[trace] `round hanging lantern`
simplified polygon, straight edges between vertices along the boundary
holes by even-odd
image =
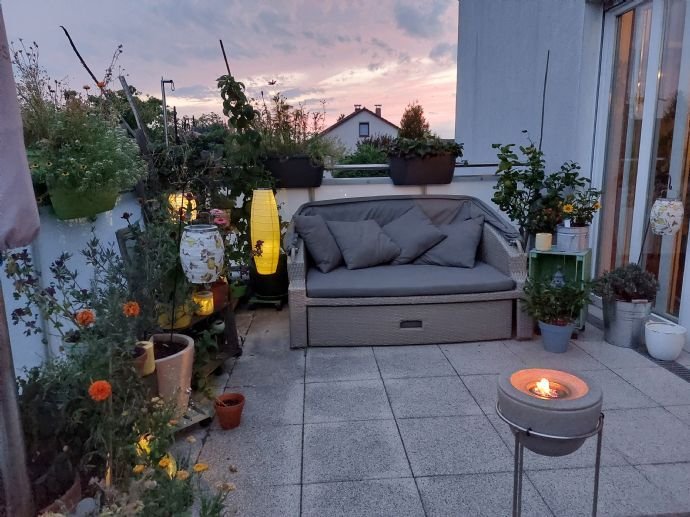
[[[655,200],[651,209],[650,216],[650,226],[653,233],[657,235],[673,235],[679,230],[683,221],[684,210],[683,201],[669,195],[665,198],[659,198]]]
[[[180,245],[180,257],[183,270],[185,275],[190,282],[196,284],[210,283],[216,281],[219,277],[224,263],[224,245],[220,233],[215,225],[201,224],[186,226],[183,232]]]
[[[188,219],[191,221],[196,219],[197,215],[197,201],[190,193],[177,192],[169,194],[168,198],[168,202],[174,221],[180,216],[183,221]]]
[[[257,272],[262,275],[274,274],[277,268],[280,251],[280,226],[276,201],[272,190],[268,189],[253,190],[251,212],[251,237],[252,247],[255,251],[254,259]]]

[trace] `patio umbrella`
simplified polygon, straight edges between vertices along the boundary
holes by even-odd
[[[0,252],[5,250],[30,244],[39,231],[39,218],[24,146],[22,124],[13,76],[9,49],[2,12],[0,3]],[[33,506],[26,466],[24,445],[17,403],[17,395],[11,347],[2,290],[0,288],[0,476],[3,482],[7,515],[21,517],[33,515]]]

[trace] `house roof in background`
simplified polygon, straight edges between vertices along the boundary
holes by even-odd
[[[342,119],[338,121],[320,133],[323,135],[327,133],[338,127],[362,112],[366,112],[379,119],[397,130],[401,129],[396,125],[384,118],[378,115],[374,112],[365,107],[356,110]]]

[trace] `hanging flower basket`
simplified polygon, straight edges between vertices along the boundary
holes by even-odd
[[[48,188],[52,206],[57,218],[63,220],[92,217],[98,214],[112,210],[115,206],[118,196],[118,190],[106,189],[95,191],[76,191],[71,188],[54,186]]]

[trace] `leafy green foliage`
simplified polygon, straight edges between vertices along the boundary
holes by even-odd
[[[496,173],[498,177],[492,201],[518,225],[525,249],[530,234],[541,232],[553,233],[560,219],[560,210],[562,195],[570,189],[582,188],[588,181],[579,176],[580,166],[573,162],[565,162],[557,172],[546,174],[544,155],[531,141],[528,146],[519,146],[521,158],[513,151],[514,144],[503,145],[493,144],[493,148],[498,150],[499,167]]]
[[[550,324],[561,325],[567,325],[576,319],[582,309],[589,300],[589,286],[576,283],[567,283],[561,287],[552,285],[551,279],[539,280],[529,279],[524,286],[525,298],[525,309],[528,314],[537,320]]]
[[[415,139],[420,140],[431,136],[429,124],[424,115],[423,107],[416,100],[407,106],[401,118],[399,132],[398,136],[402,138]]]
[[[389,157],[397,157],[408,158],[419,157],[421,158],[449,154],[456,157],[462,157],[462,145],[454,141],[447,141],[434,136],[430,136],[420,139],[415,139],[400,137],[396,138],[388,148],[387,153]]]
[[[643,269],[638,264],[630,263],[605,273],[595,280],[593,289],[595,293],[605,299],[626,301],[641,300],[654,301],[659,287],[658,281],[653,274]]]
[[[387,149],[389,145],[393,142],[392,138],[385,135],[379,135],[374,137],[361,140],[357,142],[356,149],[354,153],[344,156],[340,161],[341,164],[384,164],[388,162]],[[332,174],[334,178],[363,177],[384,177],[388,176],[388,170],[374,171],[364,170],[334,170]]]

